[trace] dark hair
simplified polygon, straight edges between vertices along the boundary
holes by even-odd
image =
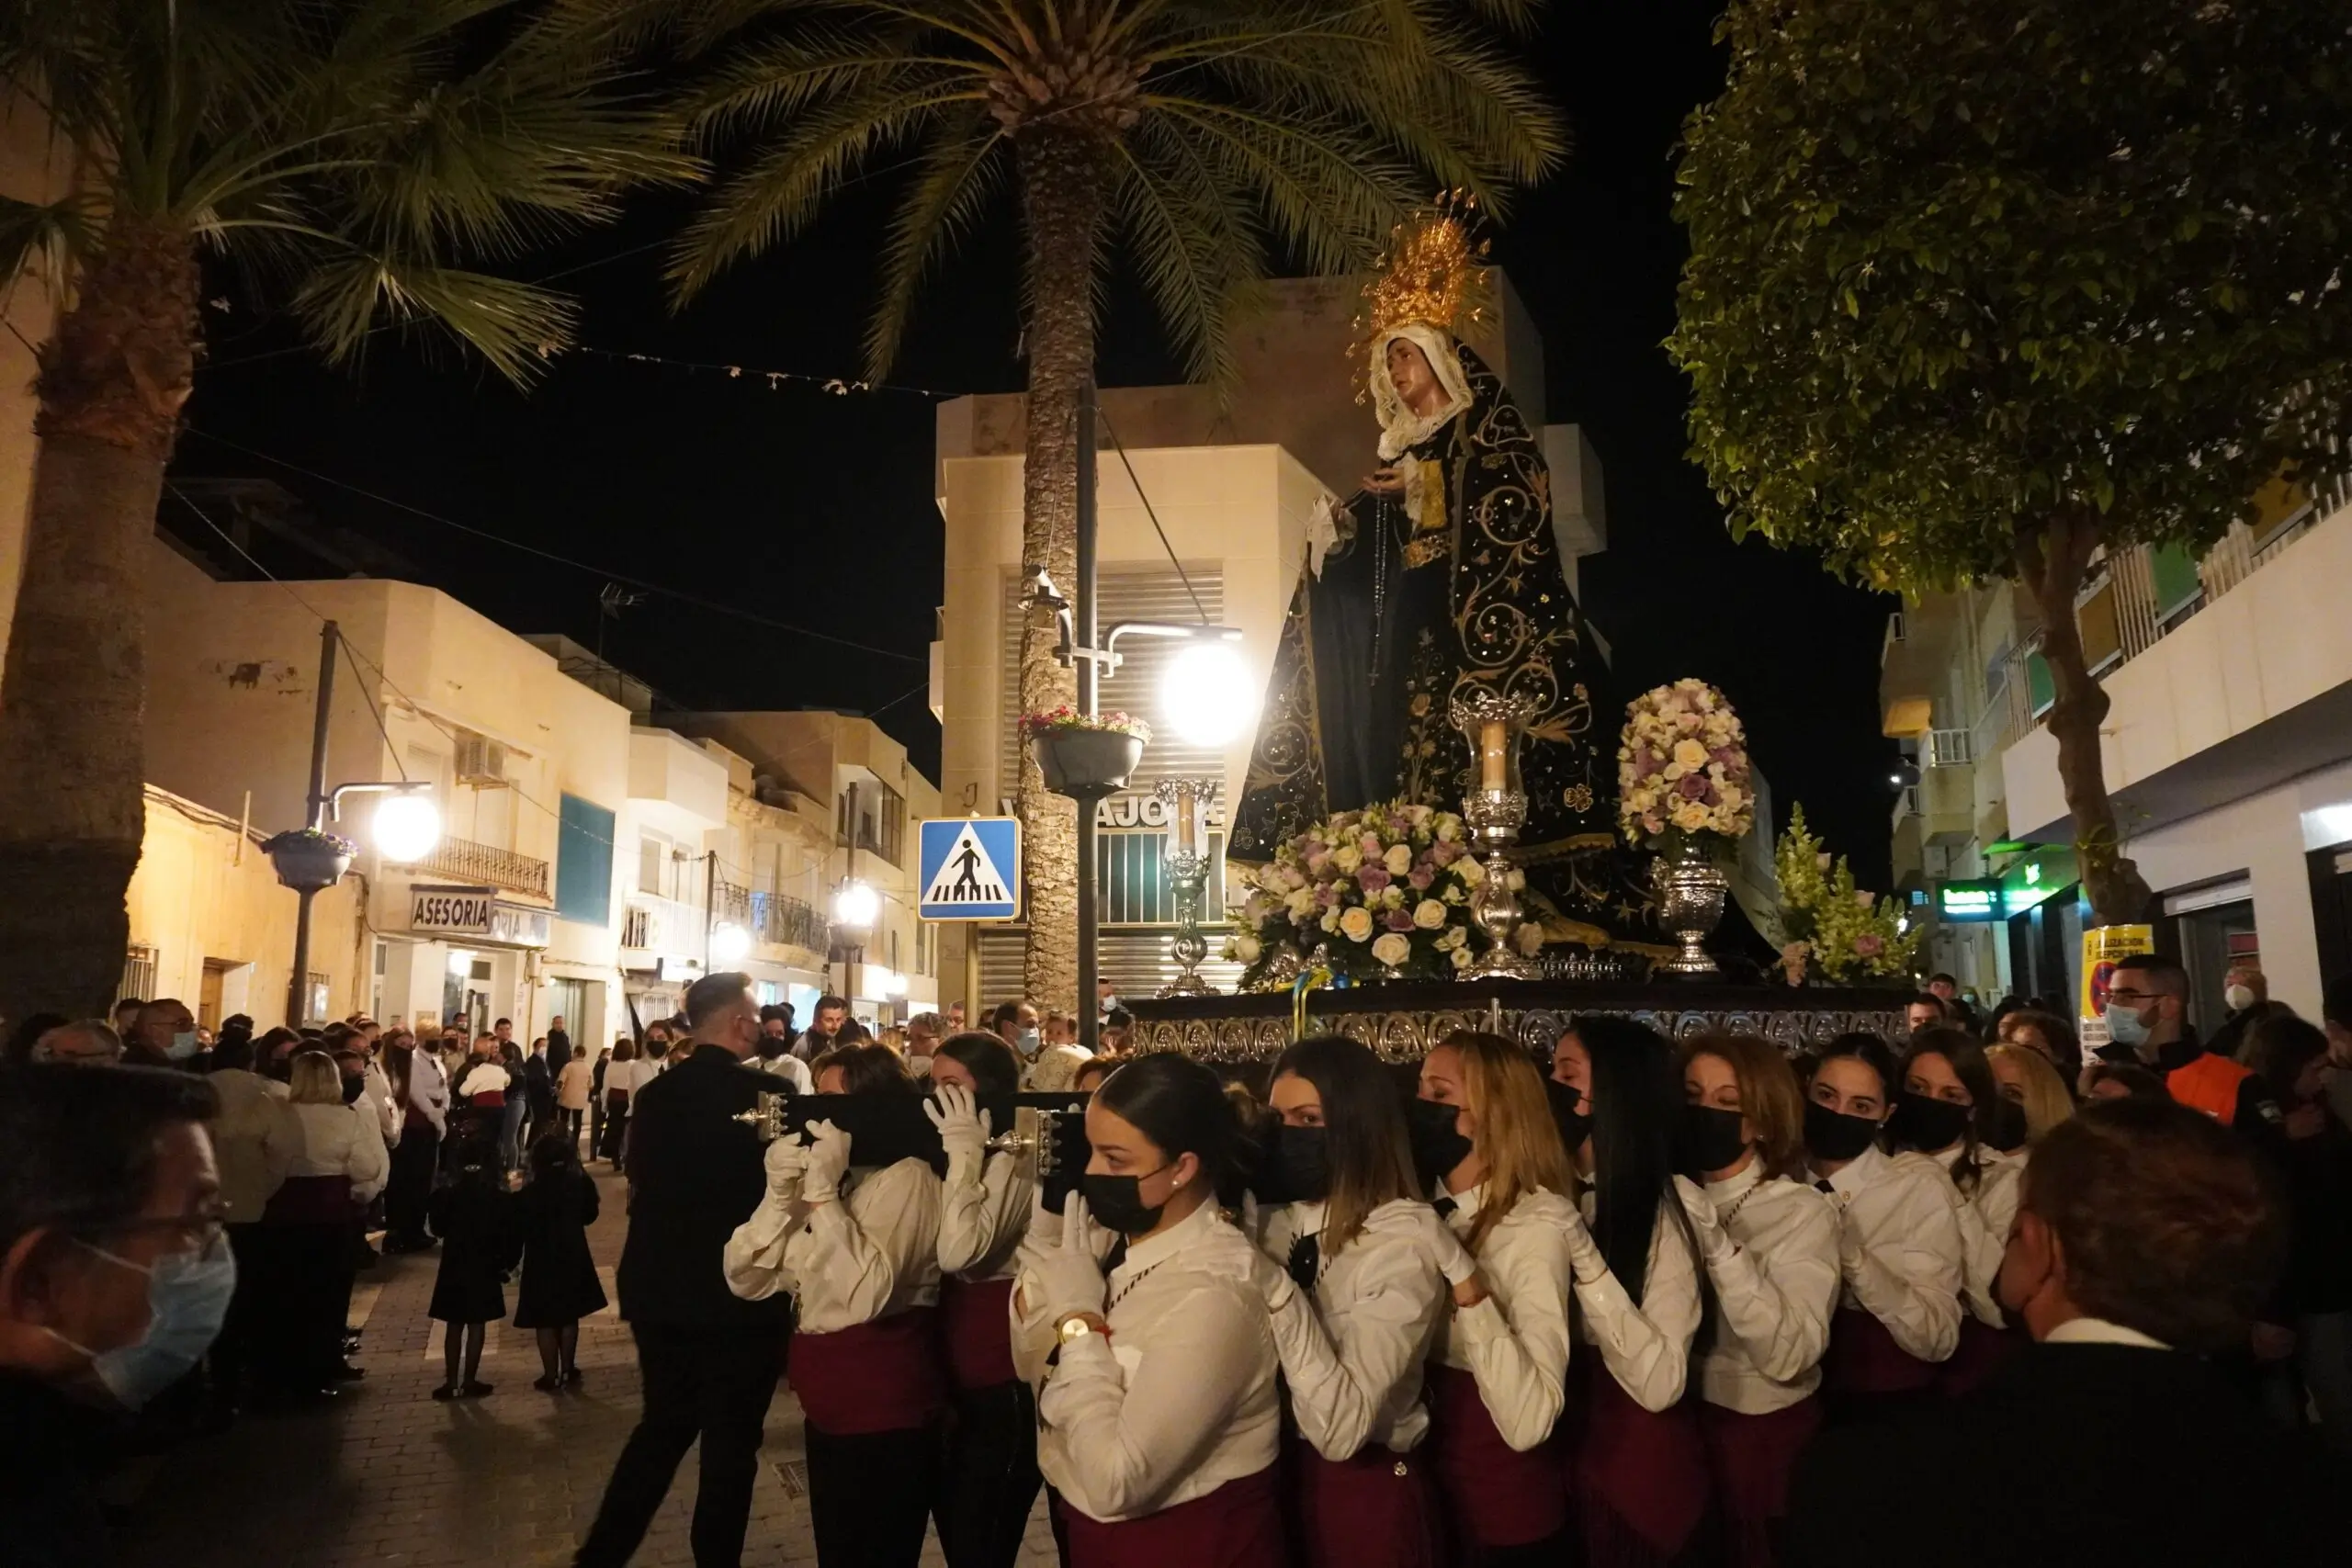
[[[753,983],[750,975],[740,972],[718,972],[707,975],[688,987],[684,998],[685,1014],[691,1030],[697,1030],[711,1018],[745,999],[752,990]]]
[[[151,1198],[156,1173],[155,1141],[172,1124],[207,1122],[219,1113],[218,1094],[205,1078],[164,1067],[24,1063],[9,1066],[0,1085],[0,1257],[34,1230],[53,1227],[74,1235],[96,1236],[140,1216]]]
[[[917,1087],[896,1053],[881,1045],[854,1044],[840,1046],[824,1053],[811,1066],[812,1079],[835,1067],[843,1073],[843,1092],[854,1094],[916,1094]]]
[[[28,1015],[11,1033],[5,1048],[0,1054],[8,1063],[30,1062],[32,1049],[40,1037],[51,1030],[74,1021],[62,1013],[41,1011]]]
[[[763,1023],[770,1021],[780,1021],[784,1019],[786,1010],[775,1004],[762,1005],[759,1010],[760,1021]]]
[[[850,1005],[847,999],[838,995],[826,994],[820,997],[815,1004],[813,1011],[822,1011],[828,1009],[840,1009],[846,1011]]]
[[[1964,1196],[1974,1191],[1982,1177],[1984,1122],[1999,1097],[1999,1088],[1981,1043],[1963,1029],[1939,1026],[1920,1030],[1901,1061],[1894,1089],[1903,1093],[1913,1066],[1925,1055],[1944,1056],[1972,1100],[1961,1140],[1961,1151],[1950,1170],[1953,1183]],[[1907,1135],[1900,1114],[1890,1120],[1890,1138],[1896,1147],[1926,1150]]]
[[[2326,1055],[2329,1048],[2324,1030],[2283,1010],[2260,1017],[2248,1032],[2244,1060],[2282,1103],[2291,1099],[2295,1081],[2311,1061]]]
[[[533,1176],[542,1179],[582,1168],[576,1144],[571,1134],[560,1127],[549,1131],[533,1141],[527,1153]]]
[[[1910,1008],[1925,1005],[1933,1008],[1939,1017],[1948,1021],[1951,1016],[1951,1009],[1943,999],[1928,991],[1918,991],[1907,998],[1903,1005],[1906,1015]]]
[[[1130,1031],[1135,1025],[1135,1015],[1125,1005],[1112,1007],[1103,1014],[1102,1022],[1105,1027]]]
[[[1374,1210],[1393,1200],[1421,1196],[1412,1164],[1408,1129],[1398,1083],[1372,1050],[1360,1043],[1336,1034],[1300,1040],[1285,1049],[1272,1065],[1267,1087],[1292,1074],[1313,1087],[1320,1100],[1329,1177],[1324,1246],[1332,1255],[1347,1246]]]
[[[2346,1029],[2352,1029],[2352,972],[2331,977],[2324,985],[2323,995],[2322,1015],[2324,1021]]]
[[[2094,1090],[2100,1083],[2114,1082],[2124,1086],[2127,1099],[2169,1100],[2170,1097],[2163,1080],[2145,1067],[2133,1064],[2093,1063],[2089,1075],[2088,1087]],[[2086,1104],[2106,1098],[2088,1093],[2086,1097]]]
[[[1003,1100],[1020,1092],[1020,1063],[1009,1045],[994,1034],[983,1032],[964,1032],[949,1038],[934,1047],[934,1055],[955,1061],[970,1072],[976,1083],[976,1097],[982,1100]]]
[[[2085,1314],[2126,1325],[2183,1350],[2210,1353],[2244,1349],[2256,1311],[2266,1299],[2285,1261],[2288,1235],[2284,1211],[2241,1136],[2203,1115],[2166,1100],[2132,1099],[2093,1105],[2052,1129],[2038,1144],[2024,1176],[2019,1207],[2050,1225],[2064,1254],[2066,1294]]]
[[[1073,1077],[1072,1092],[1088,1092],[1081,1088],[1090,1075],[1097,1077],[1097,1085],[1121,1064],[1117,1059],[1097,1056],[1080,1065]]]
[[[1239,1178],[1246,1156],[1241,1125],[1216,1074],[1204,1065],[1172,1052],[1137,1057],[1122,1064],[1096,1092],[1094,1102],[1133,1125],[1171,1161],[1186,1152],[1196,1156],[1211,1194],[1226,1193]]]
[[[254,1063],[255,1043],[249,1032],[237,1032],[224,1029],[216,1038],[212,1065],[213,1070],[250,1070]]]
[[[1591,1064],[1590,1108],[1595,1205],[1591,1233],[1611,1272],[1634,1303],[1643,1301],[1647,1268],[1661,1210],[1680,1223],[1694,1267],[1700,1265],[1700,1255],[1672,1179],[1676,1171],[1675,1141],[1685,1099],[1677,1053],[1662,1033],[1632,1020],[1603,1015],[1583,1015],[1566,1031],[1581,1043]]]
[[[2058,1014],[2021,1005],[2004,1017],[2001,1025],[2009,1029],[2030,1028],[2040,1033],[2052,1048],[2052,1055],[2059,1066],[2070,1074],[2078,1072],[2082,1064],[2082,1052],[2079,1039],[2072,1023]]]
[[[2189,982],[2187,971],[2177,961],[2154,953],[2131,954],[2118,961],[2115,967],[2118,972],[2130,971],[2144,976],[2163,994],[2173,996],[2186,1003],[2189,993]]]
[[[1017,1019],[1021,1004],[1020,1000],[1007,1000],[997,1005],[988,1015],[989,1028],[993,1031],[1001,1030],[1005,1024]]]
[[[1800,1065],[1802,1079],[1809,1094],[1810,1083],[1821,1066],[1831,1058],[1852,1057],[1870,1066],[1881,1079],[1883,1099],[1891,1105],[1893,1096],[1902,1084],[1892,1048],[1880,1036],[1864,1032],[1849,1032],[1837,1035]]]
[[[1956,976],[1949,973],[1943,972],[1938,972],[1929,977],[1929,986],[1940,982],[1953,985],[1957,988],[1958,984]]]

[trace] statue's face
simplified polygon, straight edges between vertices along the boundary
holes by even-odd
[[[1443,390],[1420,347],[1402,337],[1390,340],[1385,351],[1385,367],[1401,401],[1417,412],[1426,413],[1442,400]]]

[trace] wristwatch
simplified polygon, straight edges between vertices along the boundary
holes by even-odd
[[[1091,1314],[1075,1313],[1067,1315],[1059,1321],[1057,1328],[1058,1342],[1062,1348],[1067,1348],[1083,1336],[1104,1333],[1104,1329]]]

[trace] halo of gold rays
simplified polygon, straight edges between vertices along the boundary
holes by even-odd
[[[1442,329],[1459,340],[1490,321],[1494,297],[1487,269],[1488,242],[1479,231],[1481,219],[1474,194],[1449,189],[1430,205],[1415,210],[1392,229],[1388,249],[1377,263],[1378,271],[1363,287],[1353,350],[1359,365],[1385,333],[1401,325],[1419,323]]]

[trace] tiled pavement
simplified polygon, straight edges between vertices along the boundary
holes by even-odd
[[[481,1401],[437,1404],[428,1396],[443,1374],[439,1328],[425,1316],[436,1255],[387,1258],[362,1279],[353,1316],[365,1315],[364,1379],[323,1412],[243,1420],[217,1440],[171,1455],[141,1484],[120,1542],[122,1568],[537,1568],[565,1564],[592,1521],[613,1462],[637,1416],[640,1398],[629,1335],[611,1309],[582,1326],[582,1387],[550,1396],[530,1387],[540,1368],[529,1332],[492,1325],[481,1374],[496,1391]],[[749,1568],[816,1562],[803,1482],[801,1416],[796,1400],[781,1390],[771,1411],[743,1563]],[[635,1562],[650,1565],[692,1564],[688,1531],[698,1463],[690,1452]],[[604,1214],[590,1238],[608,1290],[626,1225],[624,1190],[616,1179],[600,1176]],[[1048,1568],[1055,1559],[1041,1504],[1023,1556],[1024,1568]],[[935,1539],[926,1545],[925,1565],[941,1562]]]

